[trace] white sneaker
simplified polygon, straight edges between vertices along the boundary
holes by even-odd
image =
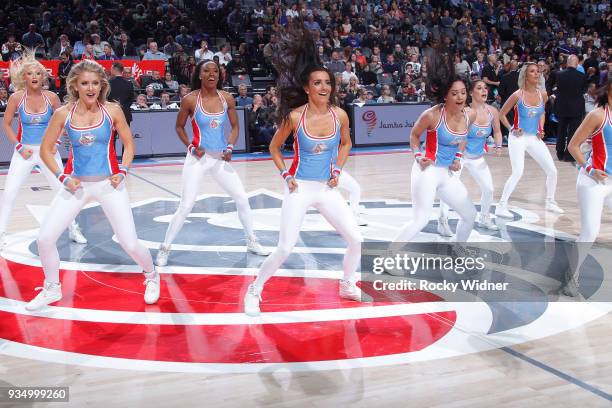
[[[162,267],[167,265],[170,250],[170,246],[167,247],[162,244],[161,244],[158,251],[156,258],[155,264],[158,266]]]
[[[508,218],[512,219],[515,216],[508,210],[507,203],[505,202],[499,202],[497,206],[496,207],[495,214],[497,217]]]
[[[69,239],[74,242],[80,244],[87,244],[87,240],[82,233],[78,224],[76,223],[72,223],[69,227]]]
[[[342,298],[352,300],[358,302],[362,302],[367,303],[372,301],[371,297],[363,293],[360,288],[356,284],[356,282],[347,281],[340,278],[339,285],[339,296]]]
[[[454,235],[448,223],[448,218],[446,217],[439,217],[438,219],[437,230],[439,234],[440,235],[446,237],[451,237]]]
[[[367,217],[366,219],[365,214],[361,213],[356,213],[355,216],[356,221],[359,226],[367,226],[368,224]]]
[[[487,229],[493,231],[497,231],[500,229],[499,228],[493,221],[490,214],[482,214],[481,212],[479,219],[479,223],[478,223],[481,228]]]
[[[553,200],[551,199],[547,199],[546,202],[545,207],[546,211],[548,211],[559,214],[563,214],[565,211],[559,207],[557,203]]]
[[[144,299],[145,303],[150,305],[155,304],[158,300],[160,296],[160,276],[158,272],[154,270],[154,277],[146,278],[143,284],[146,288],[145,287]]]
[[[35,289],[36,291],[41,290],[39,294],[25,306],[26,310],[31,311],[37,310],[45,306],[58,301],[62,299],[61,283],[50,283],[45,281],[43,287],[38,287]]]
[[[254,317],[260,315],[260,309],[261,293],[263,288],[257,288],[253,282],[249,286],[244,298],[244,311],[246,315]]]
[[[271,252],[265,248],[258,242],[256,238],[252,237],[248,237],[246,238],[247,244],[247,250],[252,253],[263,256],[268,256]]]

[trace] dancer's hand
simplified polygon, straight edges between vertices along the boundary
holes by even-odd
[[[499,157],[502,155],[502,147],[500,146],[496,146],[494,148],[495,154],[498,158]]]
[[[329,180],[328,179],[327,185],[332,188],[333,188],[337,187],[339,179],[339,176],[335,174],[332,173]]]
[[[31,149],[25,148],[19,152],[23,159],[27,160],[32,156],[33,152]]]
[[[461,168],[461,161],[459,160],[454,160],[452,164],[449,166],[449,170],[456,172],[460,170]]]
[[[109,177],[110,182],[113,188],[115,188],[115,189],[125,180],[126,176],[122,173],[116,173],[118,174],[113,174],[113,175]]]
[[[66,188],[72,193],[74,193],[82,187],[81,185],[81,181],[78,179],[74,177],[70,176],[71,177],[68,177],[67,181],[63,183]]]
[[[517,137],[519,137],[523,135],[523,133],[524,133],[522,128],[515,128],[512,130],[512,134]]]
[[[424,157],[422,157],[418,162],[421,167],[422,170],[424,170],[429,166],[433,164],[433,162],[431,159]]]
[[[190,144],[188,147],[188,152],[199,159],[203,156],[205,152],[204,151],[201,147],[195,147],[194,145]]]
[[[596,180],[598,182],[603,182],[607,179],[608,175],[604,171],[596,169],[593,169],[593,170],[590,176]]]
[[[296,191],[298,187],[298,184],[294,177],[290,177],[286,179],[286,182],[289,189],[290,193],[292,193]]]
[[[230,162],[232,158],[232,150],[229,150],[227,149],[222,152],[222,157],[221,155],[222,160],[227,161],[225,162]]]
[[[537,137],[541,140],[545,137],[545,133],[543,131],[541,132],[536,133]]]

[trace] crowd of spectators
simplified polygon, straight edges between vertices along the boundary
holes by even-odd
[[[129,69],[124,74],[139,89],[134,102],[134,107],[173,106],[188,90],[187,85],[197,63],[204,59],[217,60],[220,65],[223,86],[237,94],[241,105],[249,108],[262,140],[268,139],[273,128],[273,93],[255,95],[252,88],[233,87],[232,78],[238,75],[275,78],[270,58],[278,47],[278,33],[294,19],[303,19],[305,28],[312,32],[321,58],[336,78],[338,95],[342,105],[425,101],[424,80],[427,74],[426,56],[436,48],[448,52],[454,59],[457,73],[469,79],[483,78],[490,88],[490,102],[500,105],[506,96],[500,87],[503,77],[515,71],[524,61],[535,61],[540,66],[544,87],[553,95],[555,72],[564,69],[568,54],[576,54],[590,85],[586,103],[605,80],[612,65],[612,14],[609,0],[507,1],[477,0],[301,0],[297,1],[219,0],[149,0],[145,2],[108,0],[87,0],[34,2],[7,0],[0,7],[0,37],[2,59],[6,61],[17,58],[26,46],[35,49],[39,59],[62,59],[58,75],[60,93],[73,60],[85,58],[100,60],[128,59],[139,60],[163,60],[166,64],[166,75],[162,78],[158,72],[135,81]]]

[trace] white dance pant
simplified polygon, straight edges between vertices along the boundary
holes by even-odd
[[[453,177],[460,177],[464,168],[468,170],[481,189],[480,212],[482,214],[489,214],[493,198],[493,192],[494,190],[492,177],[488,166],[484,156],[472,159],[468,158],[463,159],[461,163],[461,168],[458,172],[454,172]],[[449,207],[443,200],[440,203],[440,216],[447,218]]]
[[[550,152],[544,142],[534,135],[525,134],[521,136],[508,135],[508,149],[512,170],[512,174],[506,182],[503,191],[500,202],[506,203],[514,190],[523,173],[524,168],[525,150],[533,158],[546,174],[546,198],[553,200],[555,195],[557,180],[557,170]]]
[[[578,202],[581,220],[581,231],[577,242],[594,242],[599,234],[601,223],[601,218],[604,205],[612,209],[612,180],[607,180],[603,182],[598,182],[593,178],[587,175],[583,169],[581,169],[578,176],[576,185]]]
[[[64,188],[63,186],[52,172],[49,170],[40,157],[40,146],[36,145],[24,145],[25,148],[32,150],[32,154],[30,158],[26,160],[16,151],[14,151],[4,187],[4,191],[0,203],[0,234],[5,232],[15,201],[20,189],[33,170],[34,166],[38,165],[42,174],[46,177],[47,181],[53,190],[58,191]],[[63,168],[60,154],[57,151],[54,158],[59,168]]]
[[[405,225],[392,242],[409,242],[428,224],[436,195],[458,213],[460,218],[456,232],[457,242],[466,242],[473,228],[476,216],[476,210],[469,197],[467,190],[458,177],[451,175],[448,167],[437,167],[432,164],[423,170],[419,163],[415,161],[412,168],[411,177],[412,220]]]
[[[357,281],[356,271],[360,263],[362,237],[355,219],[345,201],[337,189],[328,187],[326,182],[316,181],[297,180],[298,186],[296,191],[291,194],[286,186],[281,212],[280,231],[278,246],[275,251],[266,258],[259,271],[255,282],[255,286],[262,288],[265,283],[278,269],[291,253],[298,239],[302,223],[307,210],[313,206],[336,230],[347,243],[347,249],[343,261],[344,280]]]
[[[246,235],[251,238],[255,238],[253,223],[253,216],[245,190],[239,176],[229,162],[206,154],[199,159],[188,152],[182,172],[182,192],[179,206],[171,220],[163,243],[167,248],[173,242],[193,207],[204,175],[210,175],[225,192],[231,196],[235,203],[239,218],[245,230]]]
[[[46,282],[59,283],[59,265],[60,261],[56,243],[62,233],[86,203],[94,201],[99,202],[121,246],[147,274],[154,271],[152,259],[149,251],[138,241],[128,194],[124,181],[115,189],[107,178],[100,181],[81,181],[81,187],[73,194],[64,188],[56,195],[46,216],[41,226],[37,240],[39,253],[45,276]]]
[[[589,253],[593,244],[596,240],[600,230],[601,224],[601,218],[604,205],[612,209],[612,181],[606,180],[603,182],[598,182],[594,179],[586,174],[584,169],[581,169],[578,176],[576,185],[578,204],[580,210],[581,226],[580,234],[577,240],[577,244],[570,254],[570,266],[574,279],[578,282],[581,267]]]
[[[359,205],[361,198],[361,188],[359,184],[348,172],[343,170],[340,176],[337,188],[348,193],[349,195],[349,204],[352,212],[356,215],[360,213]]]

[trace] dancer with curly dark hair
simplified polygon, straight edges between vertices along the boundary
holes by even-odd
[[[436,195],[458,213],[460,218],[456,233],[458,242],[466,242],[473,228],[476,215],[476,211],[465,187],[458,177],[453,177],[452,173],[460,170],[469,128],[476,119],[476,110],[466,111],[467,87],[463,79],[456,76],[452,62],[448,55],[436,51],[429,57],[427,65],[428,74],[426,92],[429,98],[437,102],[437,104],[423,112],[417,120],[410,134],[410,143],[415,159],[411,174],[412,219],[399,233],[393,241],[395,243],[411,241],[428,223]],[[420,145],[420,135],[426,131],[424,151]]]
[[[263,263],[255,280],[249,287],[244,299],[245,314],[252,316],[260,314],[260,303],[263,286],[290,254],[297,241],[304,216],[309,207],[315,207],[348,243],[343,263],[344,275],[339,284],[339,297],[359,301],[363,300],[360,288],[356,285],[362,238],[357,224],[347,204],[336,188],[342,176],[342,168],[348,157],[351,147],[348,114],[335,105],[335,77],[322,65],[310,34],[301,28],[291,28],[281,36],[280,49],[274,62],[279,75],[277,93],[279,97],[278,121],[279,127],[270,144],[270,150],[274,162],[286,184],[281,214],[281,226],[278,247]],[[292,131],[294,135],[294,157],[291,167],[286,169],[281,148]]]

